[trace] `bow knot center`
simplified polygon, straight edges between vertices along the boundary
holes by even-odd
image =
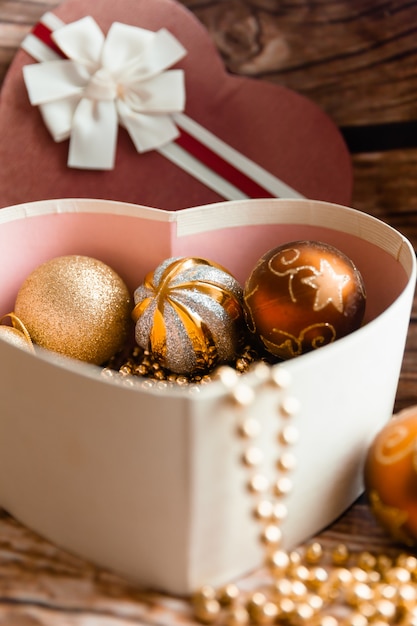
[[[92,76],[85,89],[85,97],[95,100],[114,100],[119,97],[121,92],[123,92],[123,86],[118,84],[109,71],[104,68],[99,68]]]

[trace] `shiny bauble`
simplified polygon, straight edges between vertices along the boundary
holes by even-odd
[[[260,259],[250,274],[244,289],[244,306],[247,323],[250,330],[269,353],[281,359],[289,359],[330,343],[350,333],[360,327],[364,316],[366,301],[365,287],[361,275],[351,260],[339,250],[325,243],[314,241],[296,241],[271,249]]]
[[[53,258],[39,266],[26,278],[17,295],[14,312],[27,329],[33,342],[42,347],[69,357],[99,365],[104,363],[124,346],[131,321],[130,317],[132,308],[131,297],[127,287],[122,279],[114,270],[104,263],[94,258],[78,255],[72,255]]]
[[[135,338],[139,346],[150,352],[160,365],[174,373],[185,374],[208,371],[218,364],[229,362],[235,355],[242,337],[244,322],[242,306],[243,289],[234,277],[223,267],[209,260],[191,257],[165,259],[155,270],[150,272],[134,294],[135,307],[133,313],[135,324]]]
[[[33,345],[30,340],[23,332],[12,326],[0,325],[0,338],[17,347],[25,350],[29,352],[34,352]]]
[[[373,514],[377,520],[391,536],[395,540],[408,545],[417,545],[417,405],[397,413],[376,436],[368,450],[364,472],[366,491]]]

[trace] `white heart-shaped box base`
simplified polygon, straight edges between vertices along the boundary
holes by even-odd
[[[200,387],[198,393],[185,389],[146,388],[140,379],[129,387],[118,377],[105,379],[100,368],[42,352],[37,356],[0,340],[0,504],[27,525],[67,549],[118,572],[144,586],[184,594],[204,583],[223,583],[262,563],[257,524],[251,517],[251,500],[244,487],[247,476],[239,460],[241,449],[235,433],[238,412],[227,399],[229,394],[219,381]],[[398,232],[367,214],[332,204],[303,200],[237,201],[171,212],[114,202],[75,199],[40,202],[8,208],[0,211],[0,260],[2,268],[0,312],[12,311],[19,286],[34,267],[52,257],[67,254],[85,254],[103,260],[121,274],[132,291],[161,260],[170,256],[199,255],[222,263],[243,283],[259,257],[270,248],[295,239],[318,239],[334,245],[354,260],[364,279],[368,296],[366,319],[363,328],[315,352],[291,360],[283,365],[293,379],[289,392],[301,405],[295,420],[300,433],[293,490],[288,499],[289,515],[283,526],[285,547],[290,547],[312,535],[336,518],[361,493],[363,460],[370,440],[391,416],[403,354],[415,284],[415,257],[410,243]],[[279,391],[256,392],[253,409],[263,424],[262,444],[268,468],[277,456],[277,443]],[[252,374],[245,374],[243,381],[257,386]]]

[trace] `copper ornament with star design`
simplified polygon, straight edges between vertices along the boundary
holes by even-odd
[[[155,270],[148,273],[143,283],[134,292],[135,307],[133,313],[136,343],[142,348],[149,351],[161,366],[176,374],[186,374],[209,371],[218,364],[230,362],[236,355],[239,346],[244,336],[243,289],[237,280],[222,266],[210,260],[192,257],[165,259]]]
[[[244,289],[244,309],[248,327],[268,352],[278,358],[289,359],[328,344],[354,331],[362,324],[366,303],[366,293],[362,276],[351,260],[339,250],[328,244],[316,241],[295,241],[277,247],[267,252],[258,262],[250,274]]]
[[[376,436],[368,449],[364,468],[365,488],[372,511],[376,519],[394,540],[409,546],[417,545],[417,405],[397,413]]]

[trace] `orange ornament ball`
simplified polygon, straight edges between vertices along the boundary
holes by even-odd
[[[368,451],[365,464],[364,473],[366,491],[373,514],[380,524],[391,536],[395,540],[408,545],[417,545],[417,405],[396,414],[389,423],[377,434]]]
[[[282,359],[289,359],[325,345],[354,331],[362,324],[366,303],[365,286],[360,272],[347,256],[331,245],[316,241],[294,241],[269,250],[257,263],[246,282],[244,290],[244,304],[247,326],[269,353]]]

